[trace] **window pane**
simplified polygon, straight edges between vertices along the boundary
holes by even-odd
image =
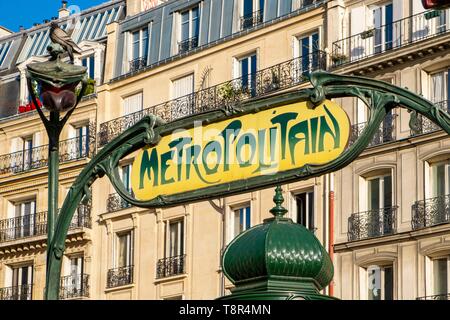
[[[116,267],[124,267],[128,266],[128,246],[127,247],[128,243],[129,234],[119,235],[119,241],[118,260],[118,266]]]
[[[446,294],[448,293],[448,289],[447,285],[448,281],[447,266],[447,259],[438,259],[433,261],[433,270],[434,290],[434,294],[437,295],[442,294]]]
[[[95,77],[95,60],[94,56],[90,56],[89,59],[89,77],[92,79],[96,78]]]
[[[182,20],[181,25],[181,40],[184,41],[190,38],[189,33],[189,11],[187,11],[181,14],[181,19]]]
[[[133,60],[136,59],[140,58],[140,54],[139,50],[140,50],[139,46],[140,42],[140,32],[138,31],[132,33],[132,49],[133,51],[132,56]]]
[[[445,195],[445,165],[443,164],[438,164],[440,165],[436,165],[432,166],[432,196],[435,197],[441,196]]]
[[[377,266],[373,266],[368,268],[368,300],[381,300],[381,271],[380,267]]]
[[[250,207],[246,207],[245,210],[246,217],[245,230],[249,229],[251,226],[251,214]]]
[[[144,28],[142,31],[142,58],[147,58],[148,54],[149,44],[149,33],[148,28]]]
[[[243,7],[244,11],[244,16],[245,16],[249,15],[253,13],[253,0],[244,0],[244,9]]]
[[[377,178],[368,181],[368,190],[369,210],[376,210],[380,208],[380,200],[379,196],[380,192],[379,190],[380,186],[380,180],[381,179]]]
[[[197,7],[193,9],[192,10],[192,37],[198,37],[199,33],[199,8]]]
[[[384,300],[393,300],[393,267],[391,266],[384,268]]]
[[[314,194],[313,192],[309,192],[308,195],[308,227],[310,231],[314,230]]]
[[[240,232],[240,210],[235,210],[234,213],[234,230],[233,237],[236,237]]]
[[[383,206],[384,208],[393,206],[392,205],[392,180],[391,176],[385,176],[384,179],[384,189],[383,191],[384,193],[383,198],[384,196],[383,202]]]

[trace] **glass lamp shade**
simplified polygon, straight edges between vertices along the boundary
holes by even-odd
[[[43,104],[48,110],[53,111],[64,112],[69,110],[75,107],[77,101],[76,88],[79,83],[74,83],[68,84],[59,88],[59,87],[54,86],[44,83],[41,89],[41,100]]]
[[[422,0],[423,7],[426,9],[441,9],[445,8],[450,7],[450,1],[448,0]]]

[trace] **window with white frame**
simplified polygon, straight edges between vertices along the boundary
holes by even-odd
[[[125,187],[128,192],[132,192],[131,181],[132,164],[127,164],[122,166],[121,166],[120,170],[122,181]]]
[[[368,201],[368,210],[373,211],[385,208],[392,207],[393,203],[392,190],[392,178],[390,174],[389,175],[367,178]]]
[[[366,268],[366,281],[365,285],[367,286],[367,300],[394,300],[394,278],[393,265],[373,265]]]
[[[10,269],[10,287],[16,288],[12,291],[11,300],[31,300],[32,296],[33,275],[34,271],[32,263],[31,265],[12,267]]]
[[[294,213],[293,218],[294,222],[302,225],[311,231],[315,231],[314,212],[314,190],[297,193],[293,195],[294,202],[293,209]]]
[[[192,114],[192,107],[194,103],[194,73],[186,76],[176,79],[172,81],[172,95],[173,99],[178,101],[175,103],[180,107],[172,108],[172,118],[176,119]]]
[[[251,228],[251,207],[252,206],[248,205],[232,208],[231,213],[229,231],[230,236],[229,241],[233,240],[236,237],[241,233]]]
[[[242,90],[246,91],[252,95],[252,96],[256,95],[257,68],[257,57],[256,53],[253,53],[237,59],[237,75],[241,80],[241,86]]]
[[[87,73],[90,79],[95,79],[95,56],[93,53],[92,55],[86,56],[81,58],[82,67],[83,66],[87,68]]]
[[[443,197],[450,194],[450,181],[449,183],[450,175],[450,160],[440,161],[441,162],[432,163],[430,166],[430,189],[431,193],[430,194],[432,198]]]
[[[84,123],[86,124],[82,124],[74,126],[75,132],[76,150],[76,154],[77,158],[80,158],[85,157],[89,155],[89,142],[90,138],[89,123]]]
[[[64,293],[68,295],[69,297],[74,295],[78,295],[83,289],[84,261],[84,255],[78,255],[65,258],[65,276],[62,280],[61,286],[64,287]]]
[[[28,200],[14,203],[14,214],[16,225],[14,229],[14,233],[13,237],[16,238],[26,237],[34,235],[36,231],[36,224],[44,222],[42,221],[36,221],[36,202],[35,198]]]
[[[150,40],[149,37],[149,29],[150,28],[146,27],[141,29],[133,31],[130,35],[131,39],[131,51],[130,58],[131,56],[130,67],[130,71],[138,70],[146,66],[148,61],[149,47]]]
[[[430,77],[430,100],[438,105],[443,104],[444,110],[448,110],[448,106],[449,86],[448,87],[449,79],[449,74],[448,70],[444,70],[439,72],[431,74]]]
[[[263,21],[264,13],[264,0],[241,0],[240,6],[241,8],[241,29],[246,29],[255,26]]]
[[[187,10],[183,11],[179,13],[180,17],[179,46],[179,53],[185,52],[190,50],[198,46],[199,35],[200,31],[200,10],[198,5]]]
[[[136,112],[142,111],[143,107],[143,93],[141,92],[136,94],[123,98],[123,112],[125,116],[128,115],[132,114]]]
[[[441,296],[447,300],[447,297],[450,293],[450,279],[449,275],[450,267],[450,256],[445,256],[441,257],[432,259],[432,275],[433,295]]]
[[[373,38],[374,44],[374,52],[379,53],[389,49],[392,49],[393,45],[393,30],[394,32],[393,23],[393,3],[386,3],[384,4],[370,7],[373,15],[373,25],[375,29]]]
[[[165,224],[165,258],[172,258],[182,256],[184,255],[185,246],[185,242],[184,219],[168,221]]]
[[[125,268],[133,266],[133,238],[133,231],[129,231],[127,232],[117,233],[117,243],[116,260],[115,264],[116,268]]]
[[[294,45],[295,51],[295,57],[299,59],[297,66],[299,67],[298,76],[308,75],[310,72],[318,69],[320,65],[320,57],[319,53],[320,47],[319,34],[318,32],[314,32],[308,35],[297,37]]]

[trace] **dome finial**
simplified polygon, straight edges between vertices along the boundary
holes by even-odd
[[[277,186],[275,190],[275,195],[273,199],[273,200],[276,205],[275,207],[270,210],[270,211],[275,217],[276,218],[282,218],[288,211],[287,209],[282,206],[282,205],[284,202],[284,198],[282,194],[282,190],[281,186]]]

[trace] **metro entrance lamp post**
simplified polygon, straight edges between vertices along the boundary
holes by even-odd
[[[27,65],[27,77],[29,94],[44,125],[49,139],[48,176],[48,205],[47,228],[48,237],[47,242],[47,248],[50,248],[54,235],[58,210],[59,160],[59,147],[60,135],[64,126],[74,111],[77,105],[83,96],[87,87],[86,68],[61,61],[61,55],[68,50],[59,44],[53,43],[47,48],[52,57],[49,61]],[[49,299],[48,294],[49,290],[48,281],[50,275],[48,271],[49,261],[51,252],[47,250],[47,267],[46,278],[45,299]],[[38,99],[49,112],[49,118],[47,118],[44,112],[38,104]]]

